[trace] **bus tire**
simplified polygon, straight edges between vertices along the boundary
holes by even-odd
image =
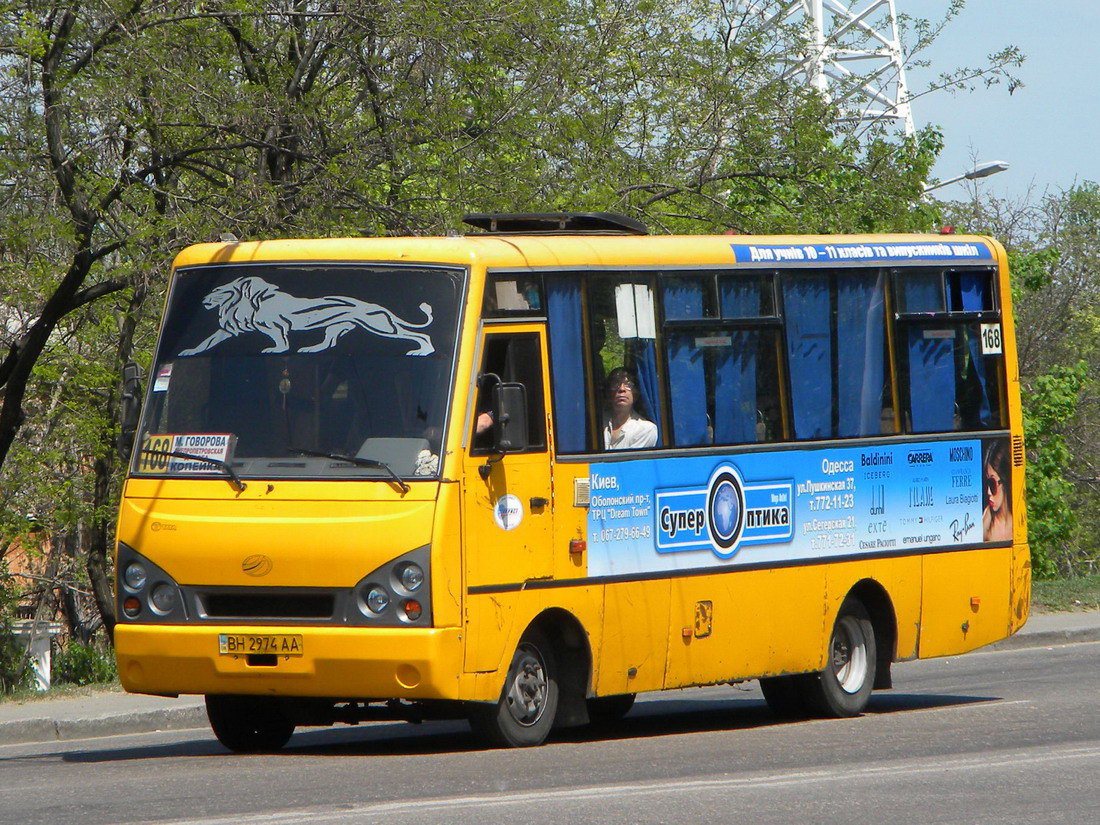
[[[613,724],[623,719],[634,705],[636,694],[635,693],[587,698],[586,703],[590,724],[597,727]]]
[[[768,707],[775,716],[785,719],[794,719],[805,718],[810,714],[806,705],[804,683],[807,677],[803,675],[785,675],[772,677],[763,677],[759,679],[761,690]]]
[[[540,632],[528,632],[522,639],[513,655],[499,700],[494,704],[479,704],[472,707],[469,717],[470,724],[476,734],[495,745],[503,747],[528,747],[540,745],[545,741],[553,727],[557,710],[559,693],[556,661],[553,648]]]
[[[874,626],[864,605],[857,599],[849,597],[840,608],[829,640],[828,659],[825,669],[819,673],[807,676],[805,698],[810,708],[820,716],[837,718],[857,716],[865,709],[872,691],[876,673],[877,653]]]
[[[239,753],[257,753],[278,751],[286,744],[296,727],[284,714],[276,704],[265,697],[230,695],[206,695],[205,701],[209,722],[218,741],[231,751]]]

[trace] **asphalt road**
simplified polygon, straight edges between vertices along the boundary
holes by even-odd
[[[483,749],[462,724],[378,725],[296,733],[285,752],[271,757],[227,754],[206,729],[0,747],[0,823],[116,825],[150,822],[196,825],[324,825],[415,821],[417,825],[515,823],[890,823],[1096,823],[1100,815],[1100,642],[1059,647],[979,653],[957,658],[901,664],[895,668],[895,690],[875,694],[868,712],[858,719],[780,723],[769,714],[755,685],[691,690],[650,696],[612,731],[563,731],[543,748],[514,751]]]

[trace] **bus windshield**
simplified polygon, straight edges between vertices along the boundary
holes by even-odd
[[[224,462],[242,478],[323,477],[426,479],[438,477],[440,452],[452,374],[463,273],[455,268],[313,264],[211,265],[178,270],[171,294],[140,430],[141,447],[134,459],[136,475],[225,476]]]

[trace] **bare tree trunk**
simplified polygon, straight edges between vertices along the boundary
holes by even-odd
[[[110,572],[110,559],[113,548],[113,521],[102,514],[113,510],[113,482],[121,461],[125,461],[129,456],[120,456],[116,445],[106,442],[106,438],[93,465],[92,510],[93,516],[84,537],[87,570],[93,594],[109,640],[113,643],[113,631],[117,621],[115,598]],[[125,312],[122,316],[116,353],[116,359],[121,375],[121,366],[133,358],[134,340],[141,310],[147,297],[148,287],[143,281],[135,284]],[[108,418],[116,428],[120,417],[119,401],[120,394],[115,388],[107,400]]]

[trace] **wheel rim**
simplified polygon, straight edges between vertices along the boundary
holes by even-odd
[[[542,716],[546,708],[548,689],[545,664],[537,648],[529,644],[523,644],[518,648],[513,677],[507,696],[507,707],[514,720],[519,724],[526,727],[536,724]]]
[[[867,679],[868,661],[867,643],[856,619],[851,616],[844,616],[838,622],[833,635],[831,654],[831,666],[836,679],[842,690],[849,694],[858,693],[863,687]]]

